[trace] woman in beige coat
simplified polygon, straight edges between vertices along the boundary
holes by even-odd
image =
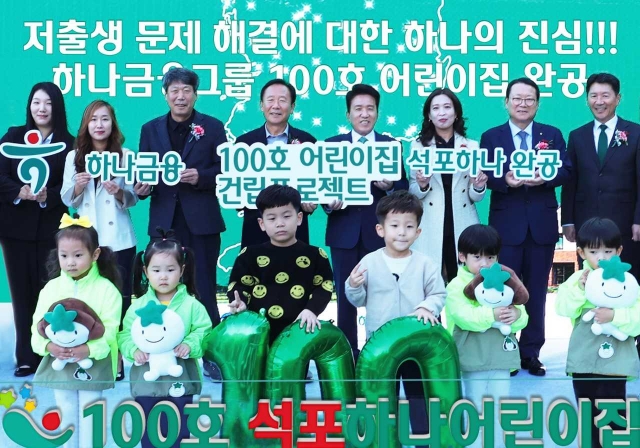
[[[466,171],[449,174],[436,173],[430,176],[425,176],[422,170],[411,170],[409,191],[415,195],[422,201],[424,212],[420,225],[422,232],[411,248],[428,255],[443,272],[444,279],[448,282],[456,276],[458,263],[457,242],[461,232],[470,225],[480,223],[475,204],[483,199],[486,191],[487,176],[483,173],[474,178]],[[417,140],[412,143],[412,149],[428,148],[433,153],[430,158],[432,162],[436,160],[435,153],[436,148],[471,149],[478,148],[478,142],[466,139],[466,130],[461,103],[455,94],[446,88],[438,88],[429,95],[423,109],[423,125]]]

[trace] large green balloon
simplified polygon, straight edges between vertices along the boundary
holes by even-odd
[[[357,397],[366,399],[368,404],[377,404],[379,399],[385,398],[389,400],[390,413],[397,414],[396,385],[396,374],[401,364],[409,359],[415,361],[420,366],[426,398],[440,398],[442,414],[448,415],[455,402],[461,398],[460,370],[457,348],[451,336],[441,325],[433,326],[418,321],[414,315],[391,320],[373,333],[363,348],[359,356],[356,369],[357,385]],[[382,448],[401,447],[397,432],[397,426],[393,425],[390,429],[389,446],[383,446],[377,439],[372,446]],[[448,426],[441,428],[440,447],[456,446]]]
[[[259,400],[262,396],[262,389],[269,337],[269,324],[263,312],[259,314],[249,311],[230,316],[224,320],[207,335],[203,344],[205,350],[204,359],[215,362],[220,368],[224,380],[222,388],[222,402],[227,405],[222,428],[222,437],[229,439],[231,447],[250,447],[259,445],[248,425],[250,419],[256,415]]]
[[[342,411],[336,414],[336,422],[342,422],[344,429],[346,404],[355,403],[354,366],[352,350],[342,331],[329,322],[321,321],[322,329],[309,334],[296,322],[285,328],[274,342],[268,357],[266,375],[267,384],[266,395],[273,407],[281,402],[283,398],[293,398],[293,410],[300,409],[300,402],[305,399],[305,379],[307,366],[310,360],[314,360],[318,371],[323,400],[331,400],[342,401]],[[304,415],[294,413],[294,441]]]

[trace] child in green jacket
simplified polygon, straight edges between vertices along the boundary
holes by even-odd
[[[457,275],[447,286],[446,319],[448,328],[452,333],[458,349],[464,389],[464,397],[469,399],[481,413],[483,397],[493,398],[495,410],[500,399],[509,396],[510,369],[518,369],[520,361],[519,349],[514,334],[528,324],[528,316],[523,305],[513,305],[491,308],[469,298],[464,292],[465,288],[483,268],[489,268],[497,262],[501,246],[501,239],[497,231],[489,226],[476,224],[470,226],[461,233],[458,244],[459,261],[464,263],[464,267],[458,269]],[[494,427],[494,439],[496,447],[504,446],[497,412]],[[495,325],[496,321],[511,326],[511,333],[505,336]],[[482,431],[472,446],[481,446]],[[521,290],[524,286],[512,289]]]
[[[50,280],[41,291],[33,318],[31,344],[34,352],[43,357],[33,382],[53,389],[56,403],[62,414],[62,428],[72,424],[77,430],[67,446],[92,446],[92,419],[82,415],[85,407],[101,398],[103,390],[113,388],[114,384],[118,353],[116,339],[122,309],[122,297],[118,289],[120,278],[115,256],[109,247],[100,247],[97,232],[87,217],[73,218],[65,214],[61,220],[60,229],[55,237],[56,247],[51,253],[47,263]],[[62,321],[73,315],[73,310],[64,311],[63,306],[54,313],[54,306],[60,301],[69,298],[84,302],[100,320],[104,329],[102,336],[88,340],[81,345],[69,346],[56,337],[56,332],[75,330],[75,335],[82,332],[74,321],[72,328],[56,328],[57,313],[62,309]],[[44,335],[37,330],[46,323],[51,323],[52,332]],[[54,364],[55,360],[65,361],[64,369],[58,370]],[[87,359],[92,362],[89,368],[85,363]]]
[[[185,405],[192,403],[194,394],[200,394],[202,386],[199,361],[203,354],[202,344],[205,334],[213,325],[204,306],[197,298],[195,278],[195,258],[192,250],[184,247],[175,239],[173,231],[160,231],[163,239],[150,242],[145,251],[137,254],[134,264],[134,293],[136,297],[124,318],[123,329],[118,335],[118,345],[123,356],[134,363],[131,369],[131,394],[141,406],[147,417],[154,406],[161,401],[169,401],[175,404],[180,412],[181,419],[180,432],[174,446],[179,448],[181,440],[190,438],[184,411]],[[164,438],[169,430],[166,418],[160,418],[160,431]],[[146,430],[141,442],[142,448],[153,447]]]
[[[596,217],[588,220],[579,229],[576,240],[578,253],[585,261],[583,269],[576,272],[558,288],[556,303],[556,314],[572,319],[573,329],[569,344],[566,370],[573,378],[573,384],[576,400],[587,399],[591,402],[592,417],[594,418],[602,412],[595,405],[596,399],[626,399],[626,385],[627,377],[637,377],[640,365],[633,336],[640,334],[640,297],[631,307],[614,309],[603,307],[596,308],[586,297],[585,284],[591,272],[599,267],[602,262],[622,253],[622,236],[616,224],[612,220]],[[612,323],[621,331],[629,336],[624,342],[613,337],[593,334],[591,327],[594,321],[599,324]],[[601,446],[598,428],[592,423],[591,434],[592,446],[596,447]],[[582,316],[589,311],[596,313],[593,321],[583,321]],[[611,429],[624,429],[612,422]],[[606,293],[604,281],[602,291]],[[619,413],[624,416],[625,411]]]

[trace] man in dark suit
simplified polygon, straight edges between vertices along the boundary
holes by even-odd
[[[345,333],[354,353],[354,359],[359,354],[357,336],[357,310],[347,299],[344,292],[344,284],[353,269],[365,255],[384,246],[384,240],[377,235],[375,227],[378,222],[375,211],[378,202],[381,198],[395,190],[405,190],[409,187],[403,164],[401,180],[393,182],[385,179],[372,183],[371,188],[373,203],[367,206],[351,206],[343,208],[342,201],[334,201],[323,207],[328,214],[326,237],[326,245],[331,248],[331,253],[338,304],[338,326]],[[351,132],[326,139],[327,143],[344,141],[365,143],[369,141],[394,141],[394,139],[375,132],[374,127],[377,121],[380,95],[371,85],[357,84],[346,94],[347,118],[353,127]]]
[[[609,218],[617,224],[622,235],[623,250],[620,257],[632,265],[631,272],[636,278],[640,278],[640,201],[640,126],[617,116],[616,109],[620,101],[620,82],[616,76],[606,73],[597,73],[590,76],[586,84],[587,102],[595,119],[572,131],[569,136],[568,147],[568,155],[574,167],[573,175],[562,191],[562,215],[563,233],[569,241],[574,242],[577,231],[585,221],[593,217]]]
[[[316,140],[311,134],[290,126],[288,122],[290,115],[295,108],[296,94],[295,88],[289,83],[282,79],[272,79],[265,84],[260,93],[260,106],[266,120],[265,124],[238,137],[235,142],[250,145],[255,143],[270,144],[293,144],[310,142],[315,144]],[[259,216],[257,210],[245,208],[241,240],[241,247],[269,242],[269,237],[260,228],[257,221]],[[302,203],[303,218],[302,223],[297,229],[296,238],[309,244],[309,237],[308,216],[318,207],[314,203]]]
[[[166,92],[165,97],[171,111],[143,125],[141,132],[139,152],[157,152],[161,159],[165,153],[172,150],[179,153],[187,168],[180,174],[180,182],[172,187],[162,182],[152,187],[147,184],[137,183],[134,189],[142,199],[151,196],[148,232],[151,238],[160,237],[155,227],[160,226],[165,230],[174,229],[177,237],[184,246],[194,249],[196,261],[196,280],[200,300],[206,308],[214,326],[221,322],[216,300],[216,265],[220,250],[220,233],[226,230],[215,191],[216,177],[221,171],[221,160],[216,151],[218,146],[226,142],[225,130],[221,121],[194,110],[199,82],[197,74],[190,70],[182,68],[168,70],[163,79],[163,87]],[[197,125],[201,127],[204,133],[198,131]]]
[[[570,175],[570,166],[566,160],[565,142],[559,129],[533,121],[539,106],[540,91],[536,83],[527,78],[518,78],[507,85],[505,105],[509,114],[509,122],[488,130],[481,136],[480,147],[489,149],[489,158],[492,162],[495,148],[502,147],[507,160],[504,165],[504,177],[497,178],[488,170],[488,186],[491,191],[489,224],[497,229],[502,239],[502,248],[499,255],[499,262],[513,269],[522,279],[529,292],[530,298],[525,306],[529,317],[529,323],[521,333],[520,342],[521,367],[537,377],[547,374],[544,366],[539,360],[539,352],[545,341],[545,311],[548,277],[552,264],[555,245],[559,239],[557,213],[558,206],[554,189],[566,182]],[[563,166],[554,179],[545,182],[536,171],[534,180],[516,179],[513,172],[508,169],[510,156],[516,149],[538,149],[541,143],[547,143],[551,149],[559,151]]]

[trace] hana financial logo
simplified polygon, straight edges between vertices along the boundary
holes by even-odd
[[[9,158],[16,159],[20,159],[17,170],[18,176],[23,183],[30,184],[32,194],[37,194],[46,184],[48,180],[50,172],[49,166],[44,157],[52,155],[63,151],[66,147],[66,143],[60,143],[42,144],[43,139],[41,133],[37,130],[31,130],[26,133],[24,137],[25,144],[19,144],[6,142],[0,145],[0,153]]]
[[[46,434],[33,419],[28,412],[20,408],[10,408],[4,415],[2,421],[3,429],[10,440],[16,443],[20,446],[30,448],[54,448],[62,445],[69,441],[73,434],[74,430],[73,426],[70,426],[61,433],[57,435]],[[42,419],[42,427],[49,431],[53,431],[59,428],[61,422],[60,411],[56,409],[45,413]]]

